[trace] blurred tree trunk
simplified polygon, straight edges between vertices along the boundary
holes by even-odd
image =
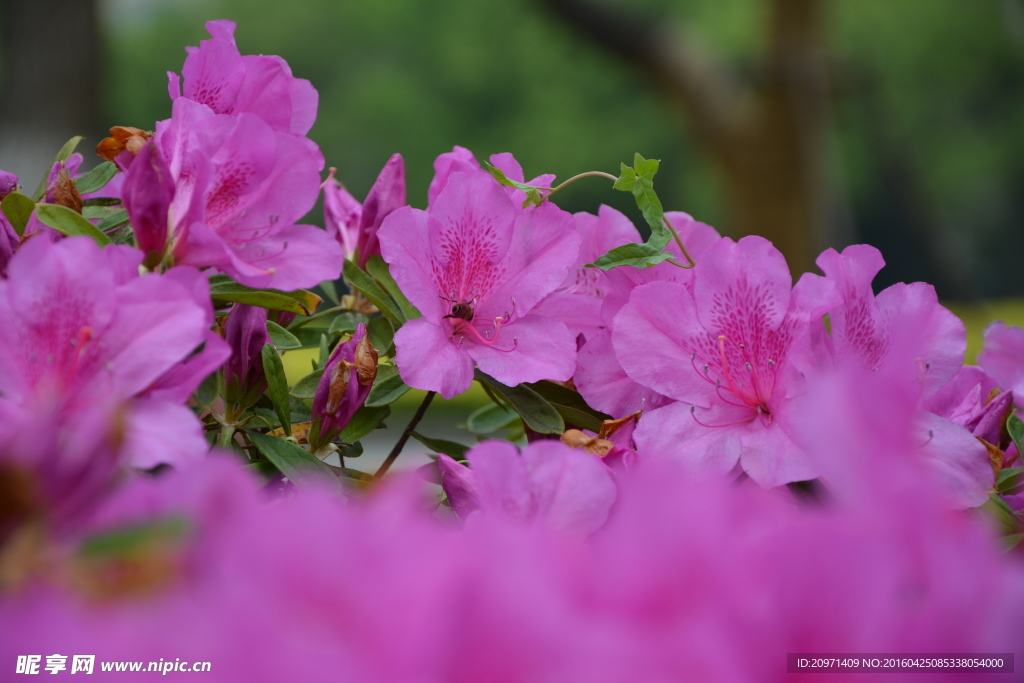
[[[628,62],[657,83],[686,114],[699,139],[723,173],[732,231],[741,235],[760,234],[773,241],[786,256],[794,274],[814,269],[813,259],[826,245],[841,245],[850,239],[843,231],[844,202],[838,202],[840,185],[832,179],[835,166],[828,162],[834,137],[827,69],[825,0],[766,0],[765,50],[753,78],[741,79],[690,40],[685,27],[636,18],[622,7],[585,0],[540,0],[543,5],[579,33]]]
[[[93,133],[96,129],[99,82],[99,38],[96,0],[0,0],[0,150],[0,168],[20,174],[23,185],[32,190],[62,144],[75,135]]]

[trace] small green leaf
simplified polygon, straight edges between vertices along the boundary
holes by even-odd
[[[551,381],[545,380],[527,385],[552,404],[566,423],[578,428],[598,432],[604,420],[612,419],[609,415],[605,414],[590,407],[578,392]]]
[[[372,407],[391,404],[411,389],[403,382],[396,367],[392,365],[380,365],[377,370],[377,374],[374,384],[364,405]]]
[[[391,322],[388,318],[381,316],[371,318],[367,326],[367,330],[370,341],[374,348],[381,355],[391,355],[387,353],[391,349],[395,331]]]
[[[1024,420],[1014,413],[1012,413],[1007,420],[1006,427],[1008,433],[1016,447],[1019,454],[1024,458],[1024,431]]]
[[[343,267],[343,274],[346,281],[351,287],[361,292],[385,315],[392,319],[396,324],[400,325],[406,321],[402,311],[394,301],[374,280],[370,275],[358,267],[353,261],[345,260]]]
[[[324,484],[340,490],[340,483],[331,468],[307,451],[294,443],[283,439],[255,432],[245,432],[259,451],[292,482],[299,487],[309,485]]]
[[[1024,491],[1024,467],[1013,467],[1003,469],[1000,471],[996,486],[997,492],[1001,495],[1015,495]]]
[[[306,290],[298,290],[294,292],[285,292],[273,289],[256,289],[244,286],[230,279],[227,275],[219,274],[209,277],[211,298],[219,302],[230,302],[246,304],[274,310],[281,310],[306,315],[312,315],[321,302],[321,298]]]
[[[369,318],[362,314],[354,312],[345,312],[335,317],[332,321],[328,330],[328,334],[333,335],[339,335],[354,332],[357,328],[359,323],[365,323],[369,322]]]
[[[208,407],[213,404],[223,391],[222,373],[218,371],[210,374],[199,386],[194,393],[194,398],[198,404],[204,407]]]
[[[123,208],[102,219],[95,227],[102,232],[107,233],[117,228],[127,224],[129,220],[127,213]]]
[[[121,206],[121,199],[114,197],[97,197],[83,200],[83,207],[117,207]]]
[[[484,164],[491,174],[500,184],[522,190],[527,194],[525,202],[524,200],[523,209],[533,204],[541,204],[546,197],[540,193],[543,191],[549,191],[553,188],[547,187],[531,186],[508,178],[504,172],[485,161]]]
[[[326,296],[327,296],[328,300],[335,304],[338,304],[339,298],[334,281],[330,280],[327,280],[320,283],[319,286]]]
[[[272,344],[268,343],[262,347],[262,361],[268,385],[268,394],[278,416],[286,435],[291,436],[290,408],[288,398],[288,386],[282,361],[278,352]]]
[[[74,184],[82,195],[96,192],[103,188],[116,174],[119,170],[117,166],[113,163],[108,161],[104,161],[92,169],[88,172],[73,180]]]
[[[54,163],[66,161],[74,152],[79,143],[84,139],[84,136],[74,136],[61,147],[54,159]],[[37,202],[42,199],[46,192],[47,188],[47,182],[49,178],[50,167],[48,166],[32,198]]]
[[[474,376],[477,381],[486,384],[507,399],[509,403],[523,419],[527,426],[534,431],[545,434],[562,434],[565,430],[564,421],[559,413],[550,403],[534,390],[523,384],[513,387],[507,387],[488,375],[477,369]]]
[[[630,266],[641,268],[649,267],[673,258],[674,254],[664,251],[662,247],[658,247],[649,243],[643,244],[631,243],[614,248],[591,263],[586,267],[595,267],[604,270],[625,266]]]
[[[476,434],[490,434],[509,426],[520,419],[518,413],[504,406],[492,403],[482,406],[471,413],[467,419],[466,426],[468,430]]]
[[[88,220],[102,220],[116,214],[121,210],[116,206],[83,206],[82,215]]]
[[[996,494],[991,494],[987,502],[982,507],[986,510],[999,522],[1003,534],[1013,534],[1021,532],[1021,526],[1019,517],[1000,496]]]
[[[386,406],[369,407],[364,405],[355,414],[350,422],[338,435],[337,439],[343,442],[352,443],[358,441],[377,428],[391,413],[390,407]]]
[[[32,213],[36,205],[34,201],[29,197],[18,192],[10,192],[0,203],[0,208],[7,217],[19,237],[23,235]]]
[[[278,324],[268,320],[267,323],[268,334],[273,345],[280,351],[301,348],[302,345],[299,339]]]
[[[343,458],[357,458],[362,456],[364,451],[362,443],[358,441],[354,443],[344,443],[337,445],[339,456]]]
[[[367,272],[375,278],[383,288],[396,302],[407,320],[415,319],[421,317],[419,310],[410,303],[391,275],[388,264],[378,255],[374,255],[367,260],[366,267]]]
[[[317,389],[321,378],[324,372],[323,368],[316,370],[299,380],[291,390],[291,395],[300,399],[309,399],[314,398]]]
[[[411,436],[435,452],[444,454],[457,461],[464,461],[466,452],[471,447],[447,440],[430,438],[413,431]]]
[[[67,236],[86,236],[92,238],[100,247],[111,244],[111,239],[80,214],[67,207],[53,204],[36,204],[36,216],[46,225]]]
[[[319,358],[318,367],[325,368],[330,356],[330,349],[328,339],[326,334],[321,334],[319,348]]]

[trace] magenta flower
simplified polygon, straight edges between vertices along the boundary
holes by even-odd
[[[979,438],[999,447],[1002,436],[1002,424],[1013,404],[1013,392],[1009,390],[1001,391],[993,378],[987,375],[981,368],[973,366],[964,366],[956,376],[923,403],[922,407],[963,427]]]
[[[0,281],[0,307],[5,324],[0,330],[0,429],[6,444],[5,453],[40,478],[46,491],[99,486],[124,464],[148,469],[160,463],[174,464],[200,457],[208,449],[197,419],[183,404],[149,392],[205,341],[212,315],[207,291],[204,306],[198,304],[193,290],[206,282],[198,272],[181,270],[173,276],[137,275],[141,252],[127,247],[98,248],[89,238],[69,238],[56,243],[43,239],[30,239],[11,259],[7,281]],[[217,354],[215,345],[198,355]],[[204,377],[194,377],[189,394]],[[27,424],[38,428],[25,432]]]
[[[527,209],[517,206],[488,174],[455,172],[427,211],[406,207],[393,212],[378,231],[382,254],[399,286],[424,317],[408,321],[395,335],[396,359],[403,381],[416,388],[439,392],[448,399],[470,388],[474,364],[508,386],[542,379],[567,380],[575,366],[575,340],[564,324],[531,313],[536,304],[563,282],[581,244],[570,215],[549,203]]]
[[[170,236],[170,206],[175,194],[175,184],[168,166],[159,147],[151,141],[143,146],[127,170],[121,190],[122,203],[128,215],[135,238],[136,245],[145,254],[144,265],[152,269],[160,264],[165,254]]]
[[[340,243],[347,259],[357,254],[359,267],[364,268],[369,257],[381,254],[376,232],[386,216],[396,209],[406,205],[406,195],[404,165],[401,155],[395,154],[386,163],[362,205],[353,198],[344,187],[334,179],[334,168],[321,186],[324,193],[324,214],[327,231]]]
[[[678,402],[644,414],[634,435],[640,454],[652,453],[681,458],[695,466],[724,473],[738,463],[758,483],[766,487],[817,477],[816,467],[792,438],[794,416],[787,409],[791,398],[803,391],[803,380],[797,368],[804,352],[799,345],[813,324],[821,325],[820,316],[836,304],[834,292],[820,276],[805,274],[794,288],[783,256],[767,240],[750,236],[737,243],[724,239],[706,249],[699,261],[691,290],[677,282],[654,282],[637,288],[613,321],[612,340],[617,358],[631,379]]]
[[[615,316],[628,300],[633,290],[640,285],[657,281],[679,282],[691,289],[694,270],[682,269],[667,262],[649,268],[619,267],[606,272],[602,276],[601,323],[605,328],[587,336],[586,344],[579,351],[574,379],[575,385],[590,406],[616,417],[622,417],[640,410],[653,410],[672,401],[650,388],[637,383],[629,377],[618,360],[612,348],[610,328]],[[666,217],[680,235],[690,254],[699,261],[703,253],[721,237],[713,227],[700,222],[683,212],[667,212]],[[666,248],[682,260],[682,254],[673,240]]]
[[[364,404],[372,388],[377,372],[378,353],[371,344],[364,324],[360,323],[350,339],[336,346],[324,368],[324,372],[316,391],[312,406],[312,424],[309,436],[309,442],[314,452],[332,441]]]
[[[0,169],[0,201],[2,199],[12,192],[17,190],[19,180],[17,175]]]
[[[588,534],[600,528],[607,518],[616,497],[616,488],[608,467],[597,457],[567,446],[557,441],[545,440],[529,444],[520,452],[512,443],[497,441],[485,442],[471,449],[467,456],[472,469],[458,463],[444,455],[439,456],[438,463],[443,487],[454,510],[465,520],[478,509],[485,515],[498,515],[524,523],[543,523],[556,530]]]
[[[241,55],[234,41],[235,22],[226,20],[209,21],[205,26],[213,39],[201,41],[199,48],[187,47],[188,54],[183,67],[184,91],[177,74],[168,71],[168,91],[173,102],[182,97],[208,106],[216,114],[237,115],[246,112],[256,114],[276,131],[302,136],[307,133],[315,121],[319,95],[308,80],[295,78],[285,60],[277,56],[253,55]]]
[[[428,189],[428,206],[432,206],[438,196],[447,184],[449,178],[453,173],[460,172],[469,174],[480,173],[490,178],[490,173],[482,168],[470,150],[456,145],[452,152],[441,154],[434,162],[435,175]],[[524,173],[521,166],[511,153],[493,154],[489,159],[492,165],[502,171],[507,178],[518,182],[540,187],[548,187],[555,179],[554,174],[543,174],[527,182],[524,178]],[[517,206],[521,206],[526,198],[526,193],[522,190],[507,186],[501,186]]]
[[[325,232],[313,226],[293,224],[315,204],[324,158],[310,140],[274,130],[257,115],[244,112],[236,116],[214,114],[207,106],[182,98],[175,102],[171,119],[157,124],[156,141],[169,165],[177,188],[171,207],[173,245],[170,249],[176,263],[203,267],[213,266],[245,285],[293,290],[338,277],[343,259],[340,246]]]
[[[1024,329],[1014,326],[1008,326],[1001,320],[988,326],[984,333],[984,347],[978,358],[978,362],[982,369],[992,377],[999,385],[1012,391],[1016,397],[1024,397]]]

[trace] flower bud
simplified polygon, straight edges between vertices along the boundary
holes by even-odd
[[[314,397],[312,408],[312,427],[308,437],[311,448],[315,451],[330,443],[351,420],[356,411],[365,403],[376,377],[378,354],[370,342],[364,324],[359,324],[351,339],[337,346],[328,361]]]
[[[127,170],[122,188],[122,200],[133,230],[138,248],[146,254],[144,264],[152,269],[163,260],[169,237],[169,208],[175,194],[175,184],[169,168],[158,147],[152,143],[146,143]]]

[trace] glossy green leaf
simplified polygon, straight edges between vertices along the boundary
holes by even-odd
[[[268,334],[273,345],[280,351],[301,348],[302,345],[299,339],[278,324],[268,320],[267,323]]]
[[[324,371],[322,368],[316,370],[299,380],[291,390],[291,395],[300,399],[312,399],[315,395],[318,386]]]
[[[241,303],[269,309],[286,311],[306,315],[313,315],[321,302],[320,297],[306,290],[298,290],[294,292],[284,292],[279,290],[250,288],[233,281],[226,275],[218,274],[209,277],[211,298],[219,302],[228,302]]]
[[[325,368],[330,356],[330,347],[327,335],[321,333],[319,347],[318,368]]]
[[[1000,495],[1015,495],[1024,492],[1024,467],[1012,467],[1001,470],[997,480],[996,489]]]
[[[19,237],[23,235],[26,227],[33,211],[36,205],[32,199],[25,195],[18,192],[10,192],[0,203],[0,207]]]
[[[370,341],[374,348],[381,355],[390,355],[389,352],[392,346],[395,331],[391,322],[388,318],[381,316],[371,318],[367,326],[367,331]]]
[[[388,264],[378,255],[374,255],[367,260],[366,269],[368,273],[374,277],[383,288],[396,302],[407,320],[415,319],[421,317],[419,310],[408,300],[391,275]]]
[[[1016,447],[1019,454],[1024,457],[1024,431],[1024,423],[1018,415],[1012,413],[1007,420],[1006,427],[1008,433]]]
[[[80,142],[84,140],[84,136],[74,136],[63,145],[54,159],[54,162],[64,162],[72,155]],[[46,192],[48,179],[50,170],[48,166],[33,195],[33,199],[38,202],[42,199]]]
[[[73,180],[75,185],[82,195],[96,192],[102,189],[116,174],[119,170],[117,166],[113,163],[108,161],[104,161],[86,173]]]
[[[547,187],[531,186],[508,178],[504,172],[485,161],[484,164],[486,168],[491,174],[500,184],[522,190],[527,194],[526,198],[523,205],[523,208],[534,204],[539,205],[544,201],[546,195],[542,193],[553,188]]]
[[[391,404],[411,389],[403,382],[395,365],[380,365],[377,370],[377,374],[374,384],[364,405],[372,407]]]
[[[603,421],[611,418],[610,416],[594,409],[589,406],[578,392],[551,381],[545,380],[527,385],[550,402],[562,417],[565,423],[581,429],[586,429],[596,432],[600,430]]]
[[[337,305],[340,299],[334,282],[330,280],[327,280],[319,284],[320,288],[331,302]]]
[[[121,199],[114,197],[93,197],[95,198],[83,199],[83,207],[117,207],[121,206]]]
[[[368,299],[385,315],[393,320],[396,324],[401,325],[406,320],[401,310],[395,302],[376,282],[369,274],[361,269],[353,261],[345,260],[343,267],[343,275],[347,283],[353,288],[361,292]]]
[[[83,206],[82,215],[88,220],[102,220],[118,213],[121,209],[117,206]]]
[[[261,352],[263,365],[268,385],[267,393],[279,418],[286,435],[291,436],[290,407],[288,397],[288,386],[282,359],[272,343],[264,344]]]
[[[515,387],[507,387],[477,368],[474,375],[476,380],[487,385],[505,398],[516,412],[521,416],[528,427],[534,431],[547,434],[560,434],[565,431],[564,421],[559,413],[550,403],[534,390],[525,385],[519,385]]]
[[[466,453],[470,447],[459,443],[441,439],[429,438],[414,431],[410,434],[415,439],[432,450],[436,453],[442,453],[458,461],[464,461]]]
[[[328,334],[333,335],[338,335],[351,333],[355,331],[360,323],[364,324],[369,322],[369,318],[362,314],[354,312],[345,312],[333,318],[328,329]]]
[[[94,240],[98,245],[103,246],[111,243],[111,239],[80,214],[67,207],[53,204],[36,204],[36,216],[46,225],[67,236],[87,236]]]
[[[376,429],[392,413],[389,406],[380,406],[372,407],[363,405],[355,414],[350,422],[340,433],[337,438],[342,442],[351,443],[358,441]]]
[[[625,266],[630,266],[638,268],[646,268],[668,260],[675,257],[673,253],[664,251],[663,247],[657,247],[651,244],[641,244],[631,243],[614,248],[591,263],[586,267],[595,267],[604,270]]]
[[[472,412],[467,419],[466,426],[468,430],[476,434],[490,434],[504,428],[520,420],[519,414],[513,410],[501,405],[490,403],[479,408]]]
[[[280,438],[254,432],[246,433],[261,454],[298,487],[325,484],[340,490],[340,483],[332,468],[295,443]]]
[[[119,227],[126,225],[129,221],[127,213],[123,208],[102,219],[95,227],[102,232],[107,233]]]

